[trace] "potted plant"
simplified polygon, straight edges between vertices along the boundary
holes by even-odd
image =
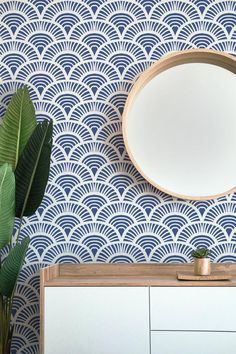
[[[13,299],[18,277],[29,245],[29,237],[22,239],[20,233],[22,222],[24,216],[31,216],[36,211],[42,200],[48,179],[52,144],[52,122],[45,121],[37,124],[34,107],[30,98],[28,90],[26,86],[17,90],[13,96],[9,104],[0,127],[0,354],[10,354],[11,343],[13,332],[13,325],[11,320]],[[13,238],[14,218],[18,218],[18,229],[16,234]]]
[[[194,274],[197,275],[210,275],[211,271],[211,267],[210,258],[208,258],[209,252],[210,251],[206,248],[198,248],[192,252],[192,256],[194,257]]]

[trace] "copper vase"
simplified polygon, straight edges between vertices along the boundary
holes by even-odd
[[[194,261],[194,274],[197,275],[210,275],[211,273],[211,266],[210,259],[208,258],[195,258]]]

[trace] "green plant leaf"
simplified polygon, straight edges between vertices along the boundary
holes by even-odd
[[[10,164],[14,171],[17,164],[17,162],[24,148],[36,125],[35,110],[29,95],[28,89],[25,85],[23,88],[18,89],[12,97],[5,114],[2,123],[0,127],[0,165],[6,162]]]
[[[50,162],[52,143],[52,121],[47,123],[46,119],[44,122],[37,125],[24,150],[20,158],[15,172],[16,182],[16,216],[19,217],[32,215],[37,209],[43,198],[49,174]]]
[[[12,168],[9,164],[6,163],[0,167],[0,221],[1,225],[0,230],[0,249],[4,247],[8,243],[10,242],[12,234],[14,224],[15,208],[15,178],[13,173]]]
[[[27,236],[22,242],[17,244],[14,248],[13,247],[4,261],[1,269],[0,270],[0,293],[4,296],[8,297],[9,298],[12,296],[22,265],[23,264],[26,252],[27,251],[30,239]]]
[[[203,247],[204,248],[197,248],[197,249],[192,251],[192,256],[195,258],[207,258],[207,257],[209,254],[209,250],[207,248]]]

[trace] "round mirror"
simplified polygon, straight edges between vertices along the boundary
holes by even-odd
[[[125,144],[129,155],[134,164],[141,174],[152,184],[159,189],[178,198],[199,200],[215,198],[230,193],[236,188],[236,64],[235,58],[229,55],[208,50],[190,50],[172,54],[158,61],[142,74],[136,82],[128,97],[123,116],[123,131]]]

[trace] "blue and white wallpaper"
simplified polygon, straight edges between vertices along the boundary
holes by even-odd
[[[23,84],[27,84],[36,107],[38,119],[52,118],[54,122],[54,143],[50,179],[42,205],[34,216],[25,220],[21,236],[30,235],[31,243],[17,289],[14,314],[15,324],[15,334],[12,352],[19,354],[38,353],[39,321],[39,268],[57,262],[191,262],[191,250],[197,246],[209,246],[212,259],[216,262],[236,261],[236,236],[234,232],[236,225],[236,194],[206,202],[192,202],[176,199],[157,190],[145,181],[135,169],[126,153],[121,132],[121,115],[128,94],[134,82],[142,71],[167,53],[191,48],[209,48],[236,54],[236,1],[185,0],[179,1],[137,0],[10,0],[0,0],[0,112],[2,116],[13,92]]]

